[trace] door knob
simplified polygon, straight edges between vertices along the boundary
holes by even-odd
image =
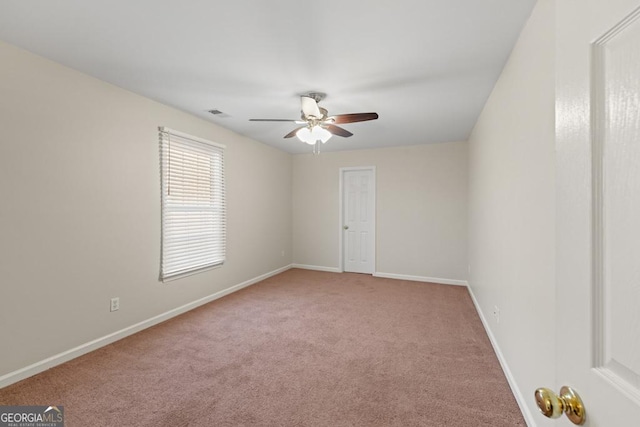
[[[349,228],[349,226],[348,225],[344,225],[343,228],[344,230],[348,230]]]
[[[558,418],[564,413],[575,425],[583,425],[586,420],[586,412],[582,401],[578,393],[569,387],[563,386],[560,391],[560,395],[556,395],[553,391],[547,388],[538,388],[535,392],[535,397],[537,405],[543,415],[549,418]]]

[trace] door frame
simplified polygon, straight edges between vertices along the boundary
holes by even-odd
[[[373,208],[372,217],[373,226],[372,229],[372,236],[373,246],[372,250],[373,268],[373,274],[375,274],[377,267],[376,248],[377,244],[376,237],[376,231],[377,227],[376,216],[377,205],[376,200],[376,166],[360,166],[358,167],[341,167],[339,170],[339,218],[338,230],[339,236],[339,248],[338,252],[339,256],[338,268],[340,272],[344,272],[344,261],[343,257],[344,247],[344,234],[343,230],[344,220],[344,208],[343,204],[344,196],[344,177],[346,172],[357,171],[371,171],[373,176],[372,183]]]

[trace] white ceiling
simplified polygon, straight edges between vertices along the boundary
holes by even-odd
[[[249,122],[249,118],[300,118],[299,95],[310,91],[325,92],[328,96],[320,103],[332,114],[376,111],[380,116],[379,120],[342,125],[355,135],[349,138],[333,137],[321,149],[329,151],[466,140],[536,0],[272,0],[95,0],[0,0],[0,39],[80,71],[193,114],[254,139],[292,153],[311,152],[311,147],[294,138],[282,139],[296,124]],[[226,117],[217,117],[205,112],[213,108],[223,111]]]

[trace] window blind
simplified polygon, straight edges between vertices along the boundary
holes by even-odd
[[[226,239],[226,216],[224,170],[224,150],[225,146],[163,127],[159,131],[161,159],[161,210],[162,232],[161,263],[160,279],[164,281],[195,273],[221,264],[225,261]]]

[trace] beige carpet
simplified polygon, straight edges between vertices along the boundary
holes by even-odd
[[[107,426],[462,426],[477,427],[526,426],[465,287],[458,287],[376,278],[367,275],[313,272],[293,269],[26,380],[0,390],[0,404],[65,405],[66,427]]]

